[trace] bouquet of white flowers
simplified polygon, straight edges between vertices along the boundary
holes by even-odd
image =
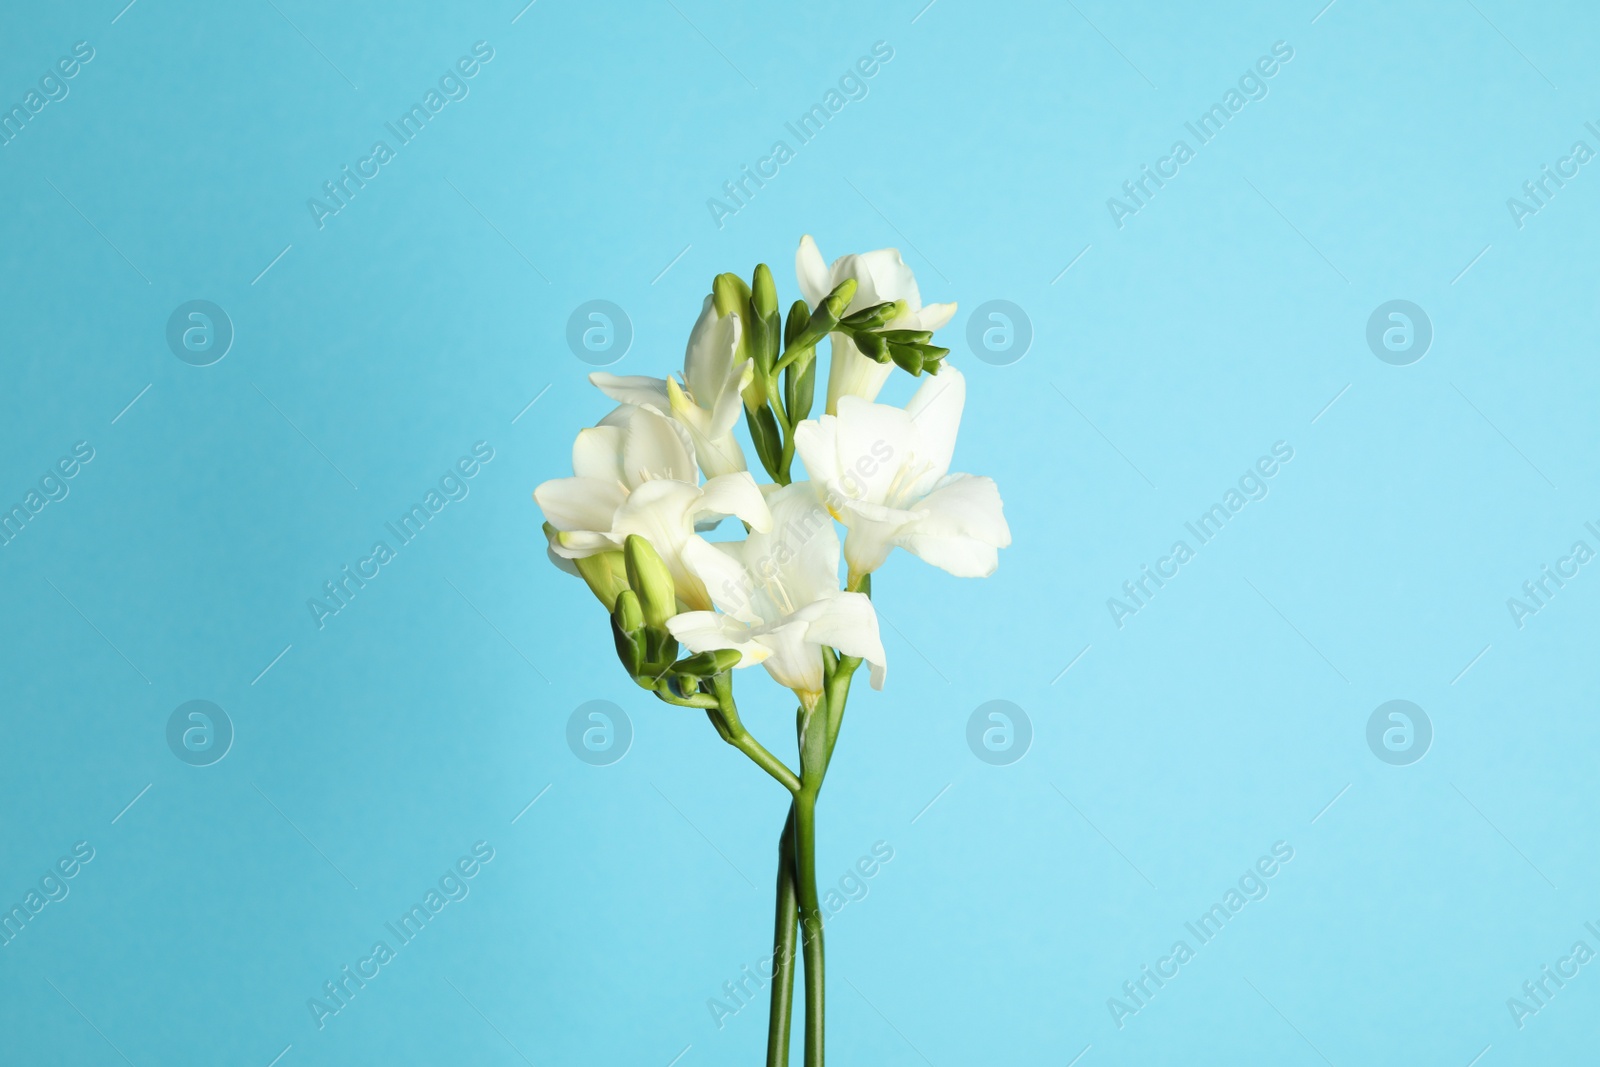
[[[573,477],[550,480],[535,489],[553,562],[584,580],[610,613],[612,634],[621,663],[638,685],[669,704],[704,709],[718,734],[788,790],[793,802],[780,839],[768,1066],[787,1065],[797,939],[805,971],[805,1065],[822,1067],[824,1020],[823,920],[815,873],[816,805],[855,672],[866,661],[873,689],[882,689],[886,668],[870,578],[897,546],[958,577],[988,576],[1011,537],[993,480],[949,471],[964,403],[965,380],[931,339],[954,315],[955,303],[923,305],[914,276],[894,248],[846,256],[828,266],[808,235],[795,256],[801,299],[781,318],[771,271],[759,264],[749,285],[733,273],[718,275],[691,334],[681,377],[591,375],[591,382],[620,405],[573,444]],[[759,664],[797,699],[798,772],[747,732],[736,707],[732,670]],[[924,380],[904,409],[875,401],[895,366]],[[818,346],[827,337],[832,347],[824,415],[811,419]],[[756,455],[770,482],[757,483],[734,432],[742,409]],[[742,521],[742,539],[712,542],[704,537],[730,516]],[[791,474],[796,453],[810,478],[797,482]]]

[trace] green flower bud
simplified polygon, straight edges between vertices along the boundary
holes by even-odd
[[[810,316],[810,309],[803,300],[796,300],[790,307],[784,327],[784,344],[786,348],[793,346],[795,340],[804,329]]]
[[[786,369],[784,381],[785,389],[785,402],[791,423],[797,423],[807,418],[813,403],[817,363],[810,355]]]
[[[891,343],[906,344],[926,344],[930,342],[933,335],[932,331],[916,330],[898,330],[891,330],[879,331],[879,335]]]
[[[852,338],[863,355],[880,363],[888,362],[893,354],[891,350],[892,346],[879,335],[863,331],[850,334]]]
[[[718,315],[724,317],[730,314],[738,314],[743,318],[748,317],[751,291],[742,279],[731,273],[724,273],[716,276],[713,285],[713,302]]]
[[[922,372],[924,364],[924,356],[918,347],[895,344],[887,344],[887,351],[894,363],[914,376],[918,375]]]
[[[629,586],[637,596],[645,624],[652,630],[664,631],[667,620],[677,613],[674,583],[670,572],[652,545],[643,536],[631,534],[625,540],[624,553]]]
[[[638,598],[631,589],[625,589],[619,595],[611,617],[614,640],[619,658],[629,674],[637,679],[644,669],[646,650],[645,646],[646,638],[643,615]]]
[[[825,300],[824,304],[832,318],[836,321],[842,319],[858,288],[858,284],[854,278],[847,278],[836,287]]]
[[[619,595],[612,614],[620,629],[629,634],[643,633],[645,626],[645,622],[641,604],[636,593],[631,589],[624,589]]]
[[[844,312],[856,292],[857,284],[853,278],[840,283],[812,314],[805,327],[791,343],[791,347],[813,347],[837,327]]]
[[[906,306],[903,301],[894,301],[875,305],[852,314],[842,319],[843,325],[857,329],[869,329],[886,324],[905,312]]]
[[[764,402],[756,408],[746,407],[747,424],[759,458],[767,472],[776,478],[782,456],[782,435],[772,411]]]
[[[766,264],[759,264],[754,273],[750,299],[751,311],[747,325],[751,354],[761,372],[769,373],[778,355],[781,324],[775,288],[770,270]]]
[[[742,654],[735,650],[714,650],[693,655],[674,664],[673,670],[680,674],[701,677],[707,677],[720,674],[735,667],[742,660]]]
[[[776,317],[778,310],[777,296],[772,275],[768,266],[762,262],[755,268],[751,289],[751,304],[755,316],[763,319]]]

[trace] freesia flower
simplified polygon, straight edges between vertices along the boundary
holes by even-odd
[[[948,473],[964,404],[965,380],[948,362],[937,376],[926,377],[904,410],[848,395],[840,398],[838,414],[802,422],[795,431],[796,446],[811,477],[822,485],[829,510],[848,528],[843,550],[852,579],[876,570],[895,546],[902,547],[932,564],[960,577],[984,577],[997,569],[997,549],[1011,544],[998,489],[990,478]]]
[[[580,432],[573,448],[574,477],[547,480],[533,494],[552,529],[549,539],[550,554],[558,563],[621,549],[629,533],[646,537],[667,565],[677,585],[679,599],[692,608],[709,609],[712,604],[701,581],[684,562],[685,548],[701,540],[696,525],[712,524],[732,514],[759,530],[770,529],[771,514],[753,478],[745,471],[716,476],[699,485],[689,433],[675,421],[650,408],[623,404],[595,426]]]
[[[688,431],[697,463],[709,478],[747,469],[743,452],[732,431],[741,414],[741,391],[753,380],[754,368],[748,357],[740,358],[741,322],[736,314],[718,317],[709,295],[691,333],[686,352],[682,386],[673,377],[620,376],[602,372],[591,373],[590,381],[611,399],[648,408],[675,417]]]
[[[668,620],[668,629],[681,644],[695,653],[729,648],[743,653],[739,667],[762,663],[778,683],[801,694],[820,694],[824,685],[823,646],[866,660],[871,666],[871,685],[881,690],[886,670],[876,611],[865,594],[840,591],[838,570],[841,548],[837,533],[813,483],[799,482],[776,490],[769,498],[773,522],[769,532],[753,532],[743,541],[712,544],[702,540],[686,545],[684,555],[720,611],[689,611]]]
[[[797,282],[807,302],[814,308],[841,282],[852,277],[859,284],[846,315],[890,301],[903,301],[906,309],[882,328],[935,331],[948,323],[958,307],[954,302],[923,305],[916,279],[895,248],[843,256],[827,267],[812,236],[803,236],[796,257]],[[851,395],[874,401],[895,365],[891,363],[879,363],[862,354],[850,337],[836,331],[833,335],[826,412],[835,414],[841,397]]]

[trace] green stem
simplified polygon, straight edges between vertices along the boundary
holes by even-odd
[[[759,767],[765,771],[792,793],[798,792],[802,784],[794,772],[768,750],[743,727],[733,696],[731,675],[724,673],[710,679],[718,707],[710,712],[711,720],[724,740],[745,754]]]
[[[801,783],[792,770],[763,746],[756,739],[741,728],[733,733],[730,742],[787,789],[791,792],[797,792],[801,787]]]
[[[795,871],[795,807],[792,803],[779,843],[774,930],[774,970],[772,975],[771,1004],[766,1067],[789,1067],[791,1022],[794,998],[798,918]]]
[[[802,701],[798,721],[802,788],[795,795],[795,869],[805,975],[806,1010],[803,1064],[807,1067],[824,1067],[825,979],[823,918],[817,888],[815,807],[827,766],[829,723],[828,709],[818,694]]]
[[[808,786],[795,799],[795,865],[805,973],[804,1066],[824,1067],[824,958],[823,925],[817,889],[815,854],[815,812],[816,790]]]
[[[824,704],[827,710],[825,764],[830,761],[840,730],[851,681],[862,660],[856,657],[843,656],[839,658],[836,666],[826,682]]]

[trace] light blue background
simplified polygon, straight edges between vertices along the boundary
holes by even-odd
[[[929,298],[963,305],[944,335],[971,387],[956,467],[998,480],[1016,541],[991,581],[961,581],[900,556],[877,577],[891,679],[882,695],[858,688],[821,808],[820,871],[842,873],[881,839],[896,855],[830,926],[830,1046],[837,1064],[1012,1063],[1547,1064],[1592,1047],[1600,964],[1590,965],[1519,1031],[1505,1003],[1600,921],[1593,563],[1519,631],[1505,603],[1599,521],[1593,163],[1519,230],[1505,202],[1600,120],[1593,62],[1600,12],[1578,3],[1111,4],[830,3],[762,12],[712,1],[403,3],[98,1],[11,7],[0,19],[0,100],[8,108],[80,39],[96,56],[0,155],[0,273],[5,286],[0,496],[8,507],[80,439],[96,457],[0,556],[4,609],[0,899],[11,904],[80,839],[97,855],[0,956],[0,1021],[10,1062],[83,1064],[609,1063],[754,1064],[765,1041],[764,1002],[716,1026],[705,1002],[764,951],[783,794],[691,713],[648,700],[621,674],[593,598],[546,562],[530,490],[567,470],[571,437],[607,410],[564,340],[571,310],[596,297],[625,307],[636,335],[619,373],[672,369],[712,275],[770,262],[789,301],[795,242],[811,231],[826,255],[899,245]],[[480,839],[496,856],[429,928],[319,1032],[305,1004]],[[318,630],[304,604],[480,440],[495,459],[346,609]],[[1106,1003],[1278,840],[1296,850],[1270,887],[1119,1031]],[[469,88],[320,231],[305,205],[480,39],[495,51]],[[1270,486],[1120,631],[1105,605],[1278,440],[1295,452]],[[1105,205],[1278,40],[1295,55],[1248,106],[1121,230]],[[705,205],[880,40],[895,51],[868,87],[721,229]],[[194,769],[167,750],[166,718],[191,698],[224,706],[238,733],[224,761]],[[1377,360],[1363,337],[1372,309],[1395,297],[1422,305],[1436,333],[1425,359],[1401,368]],[[218,302],[237,330],[226,359],[197,369],[167,350],[167,316],[192,298]],[[1367,716],[1393,697],[1422,705],[1436,734],[1420,763],[1390,767],[1366,747]],[[620,763],[589,767],[564,742],[567,716],[593,698],[625,707],[636,736]],[[1036,736],[1021,762],[994,768],[967,749],[967,716],[991,698],[1024,707]],[[1024,307],[1036,336],[1014,366],[978,362],[964,340],[971,312],[993,298]],[[747,719],[779,752],[790,753],[787,697],[755,672],[740,679]]]

